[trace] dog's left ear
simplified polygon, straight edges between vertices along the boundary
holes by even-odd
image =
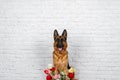
[[[66,37],[65,38],[66,41],[67,39],[67,30],[65,28],[62,34],[62,36]]]

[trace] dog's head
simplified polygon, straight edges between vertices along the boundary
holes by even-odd
[[[59,35],[57,30],[55,28],[54,33],[54,49],[58,51],[61,51],[66,50],[67,46],[67,32],[65,28],[62,34],[63,35]]]

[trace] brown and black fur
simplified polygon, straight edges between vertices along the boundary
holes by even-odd
[[[64,28],[64,30],[61,36],[59,35],[56,29],[54,31],[54,45],[53,58],[53,63],[55,67],[56,70],[55,71],[56,74],[61,73],[59,72],[64,71],[67,76],[68,74],[68,69],[70,69],[70,67],[68,61],[68,57],[67,44],[67,32]]]

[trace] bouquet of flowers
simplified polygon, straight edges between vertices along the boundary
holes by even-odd
[[[75,70],[74,68],[71,68],[67,71],[69,72],[68,75],[65,75],[64,71],[63,71],[59,74],[55,74],[55,67],[52,66],[52,64],[49,64],[47,69],[44,70],[44,72],[47,76],[46,75],[46,80],[69,80],[73,78],[74,78],[74,74]]]

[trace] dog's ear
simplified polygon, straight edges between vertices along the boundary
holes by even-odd
[[[58,32],[55,28],[54,33],[54,37],[53,35],[54,39],[55,40],[57,36],[59,36]]]
[[[62,36],[66,37],[65,38],[66,41],[67,39],[67,32],[65,28],[62,34]]]

